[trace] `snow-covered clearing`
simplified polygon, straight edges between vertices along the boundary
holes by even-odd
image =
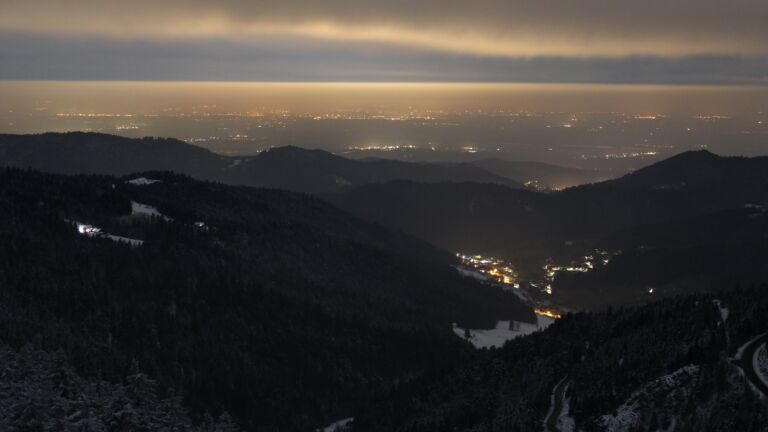
[[[468,340],[477,348],[501,347],[507,341],[519,337],[528,335],[546,328],[554,322],[554,318],[540,315],[536,315],[537,322],[535,324],[516,321],[498,321],[495,328],[486,330],[482,329],[470,329]],[[466,338],[466,329],[454,326],[453,330],[456,335],[462,338]]]
[[[157,208],[148,205],[142,204],[131,200],[131,216],[155,217],[159,217],[167,221],[171,221],[172,219],[160,213]]]
[[[149,185],[160,182],[162,181],[154,179],[149,179],[145,177],[139,177],[128,181],[126,182],[133,185],[142,186],[144,186]]]
[[[316,432],[342,432],[349,429],[355,418],[344,418],[346,419],[339,420],[321,429],[317,429]]]
[[[610,414],[601,416],[601,420],[606,430],[613,432],[622,432],[635,430],[641,415],[640,408],[648,405],[649,401],[653,401],[660,395],[664,395],[670,392],[681,388],[684,380],[693,376],[698,373],[698,366],[692,365],[688,365],[670,374],[663,376],[651,381],[641,388],[633,393],[626,402],[616,409],[615,415]]]

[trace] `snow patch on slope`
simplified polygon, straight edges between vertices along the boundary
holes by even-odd
[[[350,418],[341,419],[321,429],[317,429],[316,432],[342,432],[350,429],[350,427],[354,421],[354,418],[350,417]]]
[[[154,217],[159,217],[167,221],[171,221],[172,219],[160,213],[157,208],[148,205],[142,204],[131,200],[131,216]]]
[[[490,281],[491,279],[490,277],[483,274],[477,271],[467,269],[460,266],[455,266],[456,270],[461,276],[474,278],[481,281]]]
[[[149,179],[145,177],[139,177],[128,181],[126,182],[133,185],[142,186],[144,186],[149,185],[160,182],[162,181],[154,179]]]

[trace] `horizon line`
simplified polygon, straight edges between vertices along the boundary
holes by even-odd
[[[276,85],[331,85],[354,86],[362,85],[369,86],[456,86],[547,86],[573,87],[577,86],[614,87],[666,87],[689,88],[768,88],[768,82],[726,82],[720,83],[708,82],[694,83],[656,82],[590,82],[568,81],[349,81],[322,80],[312,81],[237,80],[176,80],[154,79],[149,80],[141,79],[15,79],[0,78],[0,83],[88,83],[161,84],[204,84],[243,85],[247,84]]]

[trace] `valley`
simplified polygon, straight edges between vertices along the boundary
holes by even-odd
[[[188,424],[202,425],[207,417],[237,422],[244,430],[325,430],[407,431],[499,428],[503,430],[623,430],[713,422],[709,415],[684,411],[680,399],[696,401],[730,427],[744,420],[732,406],[754,407],[753,389],[762,394],[765,357],[764,338],[755,338],[768,323],[764,295],[768,195],[765,158],[725,158],[705,152],[685,153],[614,180],[543,193],[507,180],[473,181],[494,174],[468,169],[353,161],[323,152],[279,148],[238,164],[170,140],[139,140],[75,134],[4,138],[0,178],[2,304],[11,314],[0,315],[0,340],[14,350],[59,351],[85,383],[97,378],[120,384],[139,371],[154,380],[160,392],[177,390],[190,410]],[[83,158],[45,157],[47,149],[60,145]],[[166,172],[166,165],[178,158],[183,173]],[[41,303],[27,301],[29,294],[50,299]],[[200,381],[200,373],[217,377]]]

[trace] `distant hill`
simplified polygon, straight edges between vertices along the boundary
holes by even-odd
[[[453,257],[421,241],[354,218],[316,198],[284,191],[228,186],[161,172],[140,174],[153,182],[127,182],[135,177],[53,175],[14,169],[0,169],[0,341],[16,349],[29,343],[46,352],[61,351],[80,375],[118,382],[139,370],[156,380],[163,395],[172,387],[196,412],[231,413],[245,430],[306,431],[349,415],[356,405],[401,379],[463,361],[471,346],[453,334],[451,323],[489,329],[501,318],[532,322],[534,314],[513,295],[458,275]]]
[[[407,180],[432,183],[448,181],[461,182],[495,183],[517,188],[523,188],[521,184],[507,178],[495,175],[470,164],[462,164],[451,166],[380,159],[368,160],[352,160],[320,150],[310,150],[290,146],[271,149],[246,160],[230,169],[224,178],[229,183],[278,188],[316,193],[344,191],[358,186],[395,180]]]
[[[510,161],[499,159],[484,159],[470,163],[496,175],[508,178],[523,184],[527,184],[540,189],[549,189],[558,190],[583,184],[604,181],[618,176],[614,172],[563,167],[540,162],[518,161]]]
[[[722,157],[705,150],[700,150],[681,153],[641,169],[617,179],[600,183],[599,187],[608,188],[683,189],[711,189],[749,187],[765,184],[768,180],[768,157]]]
[[[174,139],[152,138],[132,139],[102,134],[73,132],[64,134],[50,133],[35,135],[0,135],[0,166],[28,167],[53,173],[72,174],[78,173],[122,175],[133,172],[163,170],[187,174],[199,179],[219,181],[229,184],[275,188],[312,193],[323,193],[345,191],[357,186],[400,179],[423,182],[468,181],[483,183],[495,183],[517,188],[524,186],[506,177],[499,176],[472,165],[464,164],[449,167],[436,164],[417,163],[388,160],[358,161],[345,158],[320,150],[309,150],[296,147],[283,147],[271,149],[253,157],[230,157],[217,155],[207,150]]]
[[[62,174],[99,174],[122,175],[135,172],[158,170],[171,170],[204,179],[217,177],[228,164],[227,159],[204,149],[174,139],[154,138],[130,139],[112,135],[92,133],[72,132],[68,133],[48,133],[36,135],[0,135],[0,166],[15,166]]]

